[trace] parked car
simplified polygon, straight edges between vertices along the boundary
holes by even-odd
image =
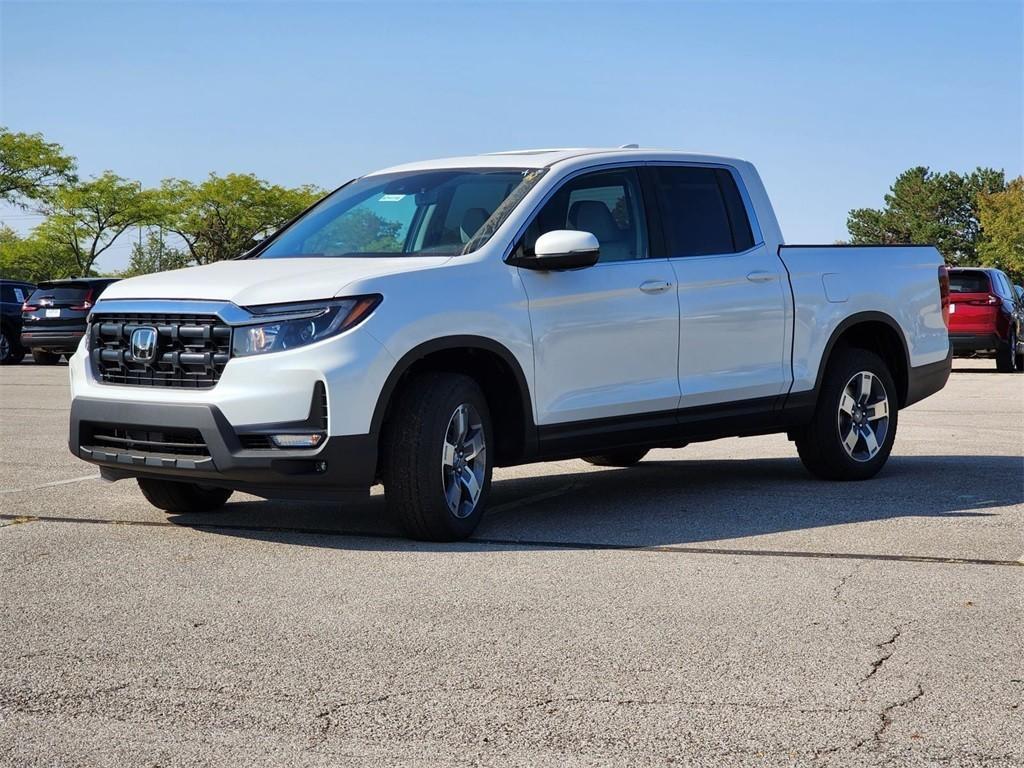
[[[1019,372],[1024,370],[1024,306],[1006,275],[998,269],[986,268],[950,268],[949,273],[950,286],[949,333],[955,357],[995,357],[997,370],[1003,372]]]
[[[23,303],[35,288],[34,284],[22,281],[0,279],[0,364],[15,364],[21,362],[28,350],[21,346],[20,337],[22,322],[21,309]]]
[[[115,282],[117,278],[79,278],[41,282],[21,307],[22,328],[20,340],[23,347],[30,350],[34,361],[38,364],[57,364],[63,355],[73,355],[86,331],[87,317],[95,302],[108,286]]]
[[[755,166],[728,158],[622,148],[501,153],[405,165],[365,176],[345,185],[240,259],[121,281],[110,287],[91,312],[88,342],[71,360],[72,405],[69,444],[73,454],[98,465],[107,480],[135,478],[151,504],[173,513],[214,511],[237,489],[266,497],[330,498],[383,481],[388,507],[411,536],[439,541],[469,536],[486,508],[493,467],[579,456],[602,467],[635,465],[649,449],[737,435],[789,433],[806,468],[823,479],[862,480],[877,474],[892,451],[899,411],[944,387],[950,372],[942,258],[933,247],[787,246]]]

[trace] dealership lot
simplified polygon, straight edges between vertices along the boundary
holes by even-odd
[[[168,517],[147,505],[133,483],[101,484],[94,467],[71,457],[66,448],[67,370],[23,364],[0,373],[0,765],[664,765],[1024,765],[1024,376],[996,374],[992,361],[958,361],[947,389],[902,414],[893,459],[876,481],[834,485],[809,479],[784,436],[737,439],[654,452],[634,470],[598,469],[576,460],[497,471],[490,514],[468,544],[425,545],[392,538],[379,493],[341,505],[264,502],[239,495],[218,515]]]

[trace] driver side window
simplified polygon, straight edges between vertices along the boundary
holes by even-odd
[[[573,230],[591,232],[600,242],[600,263],[642,259],[647,257],[647,235],[638,174],[634,169],[616,169],[585,174],[568,181],[547,201],[526,230],[519,249],[526,255],[532,256],[534,244],[540,235],[555,230]]]

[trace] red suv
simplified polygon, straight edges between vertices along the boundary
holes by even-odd
[[[960,357],[995,357],[998,370],[1002,372],[1018,372],[1024,369],[1024,305],[1006,275],[998,269],[968,268],[949,268],[949,336],[954,355]]]

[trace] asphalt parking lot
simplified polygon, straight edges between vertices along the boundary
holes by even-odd
[[[133,483],[106,484],[66,450],[67,369],[21,365],[0,370],[0,760],[3,766],[680,765],[1024,765],[1024,376],[996,374],[991,361],[958,361],[947,389],[901,414],[896,448],[882,476],[863,484],[828,484],[808,478],[784,436],[738,439],[654,452],[636,469],[597,469],[575,460],[497,471],[490,514],[471,543],[429,546],[393,538],[379,491],[343,506],[271,502],[236,496],[222,514],[169,517],[148,506]]]

